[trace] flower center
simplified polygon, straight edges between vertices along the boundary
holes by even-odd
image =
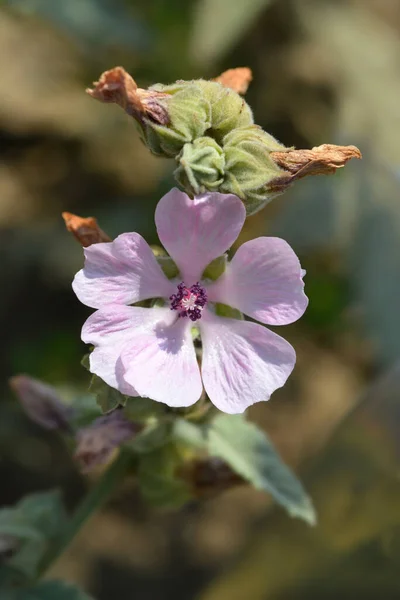
[[[207,296],[206,291],[198,282],[189,288],[182,282],[177,286],[178,292],[170,296],[171,306],[171,310],[178,310],[178,317],[189,317],[193,322],[201,318],[201,313],[207,302]]]

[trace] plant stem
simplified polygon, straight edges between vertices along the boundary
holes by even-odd
[[[39,579],[62,554],[82,527],[92,515],[97,510],[105,503],[115,489],[116,484],[122,480],[130,463],[131,453],[121,450],[119,454],[100,478],[96,485],[92,488],[84,498],[67,524],[65,529],[49,548],[42,560],[38,570],[38,577]]]

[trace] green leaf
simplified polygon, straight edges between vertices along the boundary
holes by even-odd
[[[23,498],[15,507],[2,509],[0,513],[0,535],[9,536],[11,540],[15,540],[15,552],[6,563],[10,569],[20,573],[29,578],[35,576],[39,561],[48,547],[50,542],[59,532],[66,520],[66,514],[61,499],[60,493],[56,491],[33,494]]]
[[[103,413],[106,414],[116,409],[120,405],[124,406],[126,403],[126,397],[116,390],[107,385],[101,378],[94,374],[90,384],[89,391],[96,396],[96,400]]]
[[[138,480],[141,492],[146,501],[155,506],[162,507],[179,507],[186,503],[191,497],[187,484],[178,476],[178,470],[182,464],[182,458],[173,444],[169,444],[142,456],[138,468]]]
[[[48,535],[52,535],[58,528],[60,518],[64,518],[64,510],[60,498],[59,492],[50,492],[48,493],[40,493],[31,495],[24,498],[15,506],[10,508],[4,508],[0,510],[0,535],[11,536],[23,540],[38,540],[42,539]]]
[[[143,430],[134,437],[131,441],[126,444],[126,447],[140,454],[148,453],[164,446],[169,440],[171,433],[171,421],[159,420],[154,419],[147,424]]]
[[[3,597],[0,594],[0,600],[27,600],[93,600],[86,593],[74,586],[60,581],[44,581],[28,589],[17,591],[13,593],[8,592],[9,595]]]
[[[164,414],[166,411],[165,405],[164,405],[149,398],[135,397],[129,398],[128,396],[124,411],[125,416],[133,421],[137,421],[141,422],[146,421],[150,418]]]
[[[88,394],[75,395],[71,401],[71,406],[73,410],[70,420],[70,422],[75,430],[76,430],[89,425],[97,418],[103,415],[100,407],[97,402],[97,401],[93,394],[87,393]]]
[[[18,505],[19,509],[23,511],[28,519],[40,530],[43,536],[48,537],[56,535],[67,518],[62,499],[61,493],[57,490],[52,491],[32,494],[22,499]]]
[[[301,484],[289,468],[284,464],[266,435],[255,425],[247,421],[240,415],[218,415],[210,425],[208,432],[208,446],[210,455],[218,457],[226,461],[234,471],[250,482],[256,488],[270,493],[278,503],[282,505],[291,516],[302,518],[311,525],[315,525],[316,517],[312,502],[305,492]]]
[[[190,447],[198,449],[206,449],[207,441],[204,432],[204,427],[188,422],[187,420],[178,418],[174,421],[172,433],[174,439]]]

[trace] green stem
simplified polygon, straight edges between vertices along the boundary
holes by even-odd
[[[38,577],[39,579],[63,553],[72,541],[75,536],[93,513],[105,503],[115,489],[116,484],[122,480],[130,463],[131,456],[128,452],[121,450],[117,458],[111,464],[101,477],[95,486],[86,495],[67,525],[65,529],[50,547],[44,556],[38,570]]]

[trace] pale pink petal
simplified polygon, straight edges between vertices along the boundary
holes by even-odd
[[[126,306],[117,304],[111,304],[98,310],[89,317],[82,328],[82,340],[86,343],[95,345],[95,349],[90,355],[90,371],[100,377],[109,385],[117,389],[124,394],[132,396],[139,395],[134,388],[125,381],[121,375],[120,355],[123,347],[140,331],[152,327],[170,313],[169,309],[156,308],[152,309]]]
[[[84,250],[85,256],[85,267],[74,276],[73,289],[81,302],[93,308],[99,308],[109,303],[130,304],[149,298],[160,297],[167,297],[173,293],[174,287],[163,273],[146,241],[138,233],[126,233],[117,237],[113,242],[94,244]]]
[[[120,358],[125,369],[124,377],[127,382],[134,387],[142,397],[148,397],[172,407],[181,407],[193,405],[199,398],[202,392],[201,378],[191,334],[190,321],[185,318],[176,318],[176,313],[171,312],[175,322],[171,323],[171,318],[166,318],[150,330],[138,332],[131,341],[125,347]]]
[[[220,410],[227,413],[241,413],[249,406],[258,402],[267,400],[275,390],[283,386],[294,367],[296,358],[294,348],[282,338],[261,325],[251,322],[213,316],[208,311],[203,314],[200,327],[203,346],[202,373],[203,384],[212,403]]]
[[[263,323],[274,325],[280,325],[292,323],[302,316],[308,304],[308,299],[304,292],[304,285],[302,278],[305,273],[301,268],[299,261],[291,247],[282,239],[271,237],[261,237],[245,243],[239,248],[223,275],[215,282],[207,287],[207,292],[209,300],[222,303],[236,308],[253,318]]]
[[[245,209],[241,200],[235,196],[216,193],[208,193],[191,199],[184,193],[174,188],[164,196],[159,202],[156,209],[155,220],[159,237],[164,247],[176,263],[181,273],[183,281],[189,286],[199,280],[206,266],[214,259],[226,252],[234,242],[238,236],[245,220]]]
[[[119,366],[121,351],[121,344],[112,346],[102,346],[94,349],[89,358],[90,368],[90,372],[97,375],[110,386],[116,389],[123,394],[129,396],[139,396],[136,390],[131,386],[125,382],[121,375],[121,370]]]

